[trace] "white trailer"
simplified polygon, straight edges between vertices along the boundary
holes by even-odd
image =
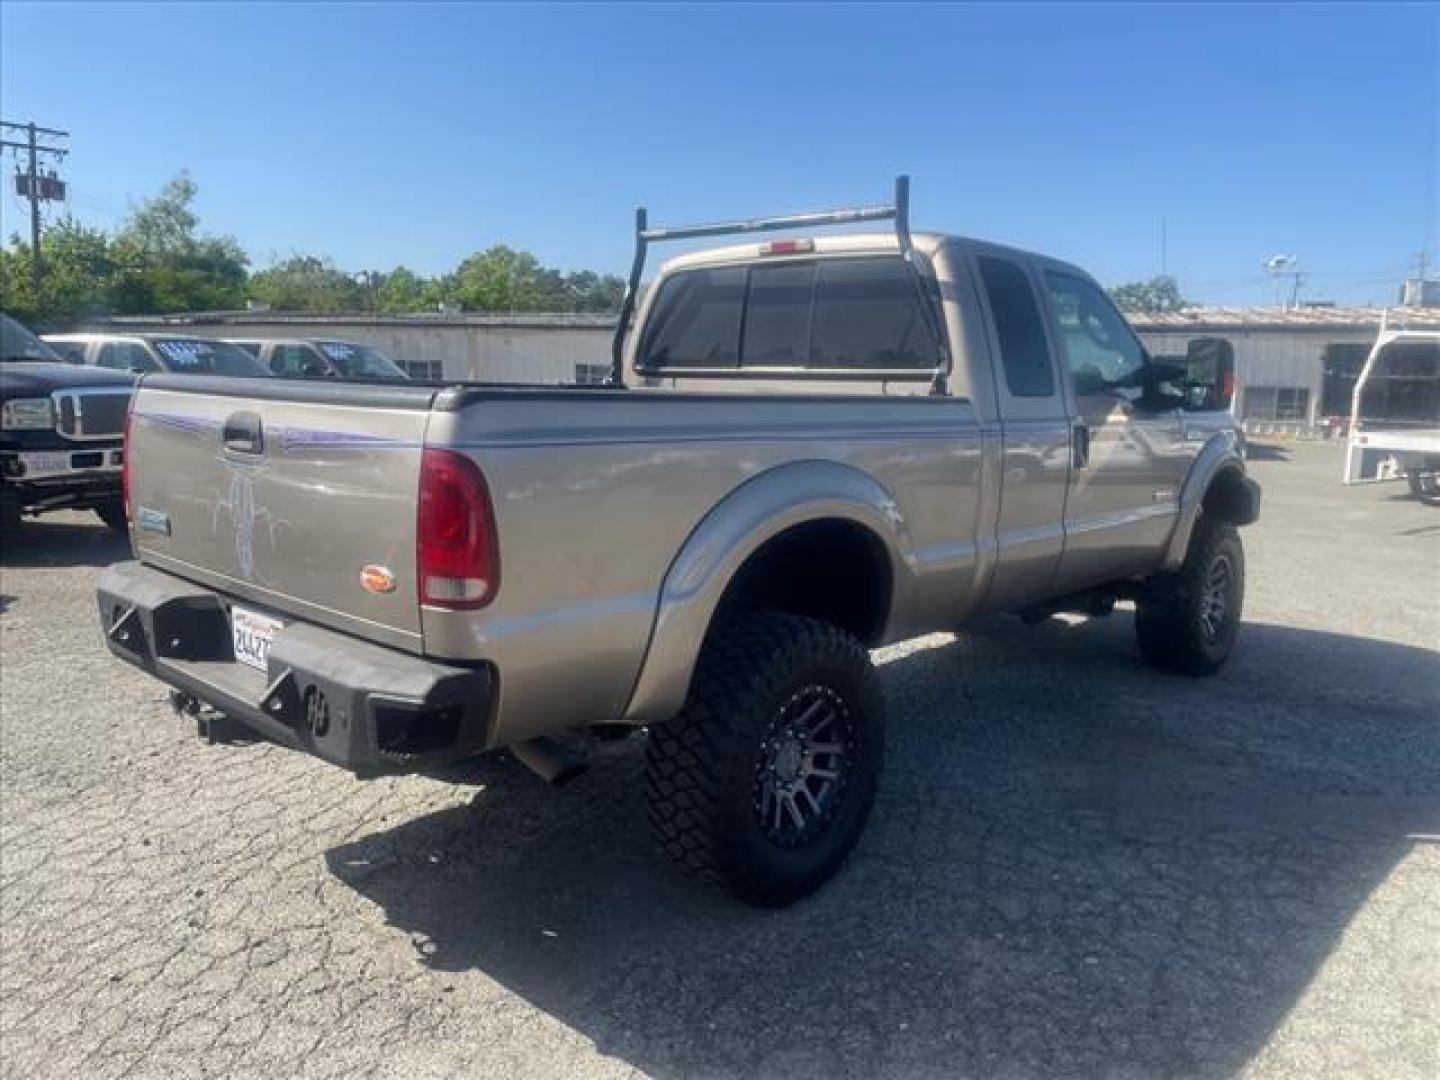
[[[1391,328],[1383,317],[1380,332],[1357,380],[1353,394],[1344,477],[1346,485],[1406,479],[1415,495],[1431,505],[1440,505],[1440,331]]]

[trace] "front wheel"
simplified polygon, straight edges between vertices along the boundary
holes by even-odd
[[[1159,669],[1194,675],[1208,675],[1219,669],[1229,657],[1239,632],[1244,596],[1244,555],[1238,531],[1233,524],[1202,515],[1196,526],[1184,564],[1178,572],[1160,575],[1150,582],[1148,593],[1138,604],[1136,619],[1137,638],[1143,659]]]
[[[652,729],[647,750],[647,801],[650,821],[661,851],[687,871],[725,887],[745,901],[764,907],[782,907],[814,891],[835,873],[861,834],[874,800],[883,761],[884,708],[878,678],[862,643],[833,625],[792,615],[760,613],[740,616],[719,627],[702,650],[689,700],[679,716]]]

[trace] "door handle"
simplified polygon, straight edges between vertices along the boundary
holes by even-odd
[[[1083,468],[1088,465],[1090,454],[1090,433],[1087,425],[1082,422],[1076,422],[1072,428],[1072,463],[1074,468]]]
[[[260,416],[253,412],[237,412],[225,420],[222,436],[224,448],[229,451],[250,454],[260,454],[263,450],[263,431]]]

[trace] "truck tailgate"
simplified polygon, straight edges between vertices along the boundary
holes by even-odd
[[[145,380],[135,399],[128,444],[133,538],[138,559],[268,609],[416,652],[422,647],[415,567],[416,497],[423,445],[433,388],[163,376]]]

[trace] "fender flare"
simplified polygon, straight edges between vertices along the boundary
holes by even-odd
[[[676,714],[684,705],[700,650],[715,612],[736,573],[767,541],[795,526],[826,519],[848,520],[869,530],[882,542],[890,560],[893,582],[887,626],[915,580],[913,548],[904,519],[892,495],[872,477],[853,467],[829,461],[807,460],[784,464],[754,476],[733,490],[707,513],[683,544],[663,578],[648,646],[623,721],[638,726],[662,721]]]
[[[1184,483],[1179,500],[1179,511],[1175,528],[1172,533],[1163,566],[1167,570],[1175,570],[1183,564],[1194,528],[1200,514],[1205,496],[1214,482],[1223,472],[1232,471],[1244,478],[1246,472],[1239,436],[1233,431],[1227,430],[1212,436],[1201,450]],[[1256,488],[1255,502],[1258,514],[1258,484]]]

